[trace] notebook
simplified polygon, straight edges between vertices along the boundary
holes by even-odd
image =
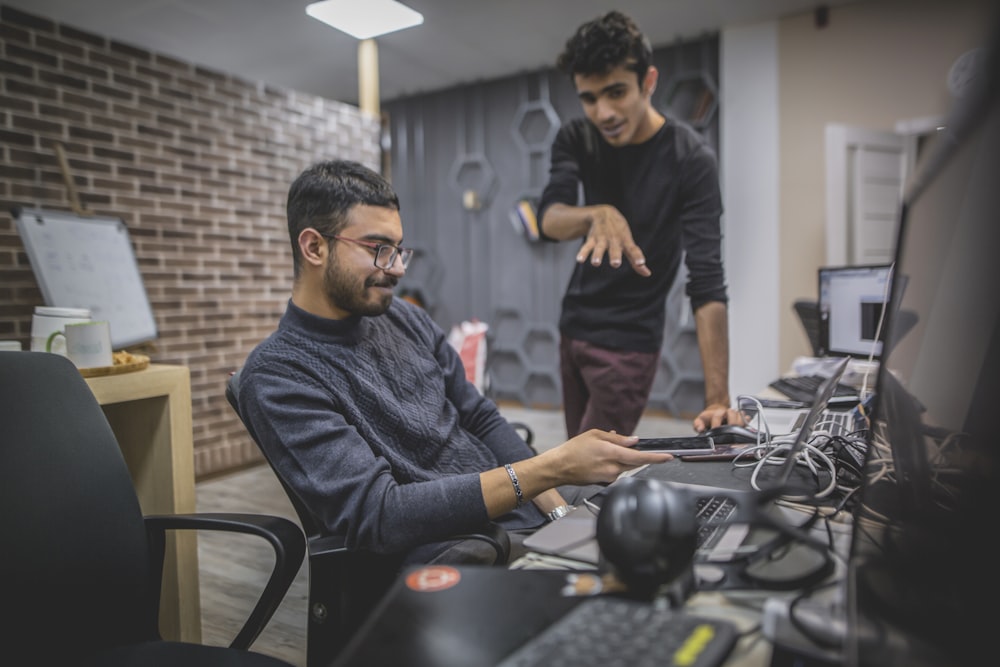
[[[628,476],[657,479],[690,489],[699,505],[712,504],[720,499],[730,501],[731,518],[735,519],[739,511],[740,494],[750,491],[750,468],[734,469],[730,462],[708,462],[686,463],[676,460],[639,469]],[[557,557],[585,565],[596,566],[601,559],[596,537],[596,519],[603,493],[600,492],[561,519],[547,524],[525,539],[524,546],[530,551]],[[837,384],[845,371],[848,361],[847,357],[839,359],[829,378],[822,384],[812,407],[806,412],[785,464],[761,477],[766,488],[796,486],[794,459],[804,448],[824,412]],[[751,532],[747,522],[725,522],[724,516],[712,520],[717,529],[712,535],[699,534],[695,569],[698,574],[699,566],[728,562],[747,540]],[[707,575],[708,568],[701,567],[702,572]]]

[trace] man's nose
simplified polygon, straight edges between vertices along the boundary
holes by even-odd
[[[604,120],[612,118],[615,114],[615,108],[611,103],[605,100],[599,99],[595,104],[596,116],[598,120]]]
[[[404,267],[401,255],[397,253],[390,267],[382,270],[390,275],[401,276],[405,275],[406,268]]]

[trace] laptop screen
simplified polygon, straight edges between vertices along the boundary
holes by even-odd
[[[879,359],[882,352],[883,330],[882,324],[884,307],[890,296],[891,264],[862,266],[821,267],[818,271],[818,309],[820,333],[819,356],[849,356]]]
[[[960,102],[926,151],[903,203],[895,259],[893,295],[887,311],[886,347],[880,370],[865,479],[856,511],[848,580],[849,643],[846,663],[852,666],[895,664],[920,665],[966,665],[996,651],[992,615],[979,610],[993,608],[1000,585],[991,538],[1000,508],[1000,445],[992,418],[1000,392],[1000,193],[997,183],[1000,161],[1000,61],[993,50],[972,92]]]

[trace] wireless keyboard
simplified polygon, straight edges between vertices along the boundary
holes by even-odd
[[[598,596],[584,600],[501,662],[499,667],[605,667],[611,665],[627,665],[631,667],[682,665],[689,667],[718,667],[724,663],[738,638],[736,627],[723,620],[700,617],[681,610],[672,610],[652,603],[607,596]]]

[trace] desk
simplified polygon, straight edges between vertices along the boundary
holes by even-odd
[[[192,413],[189,368],[154,364],[141,371],[86,379],[101,406],[115,434],[130,472],[144,514],[166,514],[193,513],[196,509],[194,479]],[[195,531],[170,531],[167,536],[160,618],[161,633],[166,639],[201,642],[200,598],[197,557],[197,539]]]

